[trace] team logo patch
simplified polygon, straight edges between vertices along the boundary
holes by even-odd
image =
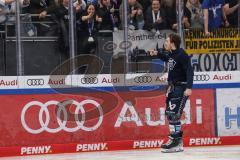
[[[173,70],[176,64],[177,63],[173,60],[175,59],[170,58],[168,61],[168,66],[169,70]]]

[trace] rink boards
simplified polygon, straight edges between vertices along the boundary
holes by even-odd
[[[91,151],[103,151],[116,150],[135,149],[158,148],[164,141],[168,132],[168,125],[164,116],[165,108],[165,98],[166,74],[131,74],[127,75],[109,75],[67,76],[50,76],[0,77],[0,98],[1,102],[0,123],[0,156],[17,156],[26,155],[82,152]],[[186,103],[182,120],[184,132],[184,142],[185,146],[229,145],[240,144],[240,71],[232,72],[196,72],[194,78],[194,85],[193,94]]]

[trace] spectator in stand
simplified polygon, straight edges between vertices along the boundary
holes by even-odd
[[[29,13],[34,14],[39,14],[39,18],[44,18],[48,15],[46,14],[52,13],[53,13],[53,12],[56,7],[55,1],[53,0],[30,0],[29,11]]]
[[[227,15],[227,19],[231,27],[239,27],[238,24],[239,26],[238,22],[239,18],[240,14],[239,16],[239,11],[237,10],[240,10],[240,0],[225,0],[224,11],[225,9],[225,14]]]
[[[143,8],[143,12],[144,14],[151,5],[152,3],[152,0],[137,0],[142,6]]]
[[[7,22],[5,21],[10,21],[14,22],[15,21],[15,17],[13,16],[9,16],[7,15],[14,14],[15,14],[16,6],[16,0],[0,0],[0,24],[3,23]],[[28,0],[20,0],[20,5],[23,7],[27,7],[29,5],[30,1]]]
[[[113,4],[114,2],[115,9],[119,9],[120,6],[122,2],[122,0],[112,0]]]
[[[128,16],[128,20],[129,28],[132,30],[143,29],[144,23],[143,9],[142,5],[138,2],[136,1],[138,0],[128,0],[128,12],[127,10]],[[120,7],[120,18],[122,23],[122,27],[123,27],[123,23],[124,21],[123,17],[124,5],[122,0],[122,3]]]
[[[168,28],[173,30],[177,30],[177,19],[176,4],[176,0],[162,0],[162,5],[164,8],[166,12],[168,24]],[[190,25],[191,13],[190,14],[189,10],[186,9],[185,4],[184,6],[184,15],[182,20],[183,26],[184,24],[184,28],[190,28],[191,24]]]
[[[224,9],[224,0],[204,0],[202,5],[204,16],[204,27],[205,35],[208,36],[210,35],[210,31],[214,29],[216,29],[220,27],[227,26],[225,27],[229,26],[229,24],[226,17]]]
[[[78,52],[82,54],[94,54],[96,50],[96,38],[99,27],[99,22],[102,22],[102,18],[98,17],[96,14],[96,9],[94,5],[92,4],[91,4],[87,6],[86,10],[80,17],[80,27],[78,27],[78,34],[77,32],[78,38]]]
[[[101,3],[99,8],[97,12],[97,16],[100,18],[102,18],[102,22],[100,22],[100,24],[99,29],[102,30],[117,30],[114,16],[114,6],[113,2],[112,2],[109,0],[101,0]]]
[[[16,4],[16,0],[0,0],[0,30],[4,31],[6,26],[5,25],[7,21],[7,36],[15,36],[15,21]],[[20,5],[22,8],[26,8],[29,4],[30,3],[29,0],[20,0]],[[30,36],[32,36],[34,31],[32,29],[29,33]],[[25,29],[24,26],[23,28]]]
[[[186,5],[186,9],[190,10],[188,11],[191,12],[191,28],[197,28],[202,29],[204,28],[203,13],[201,4],[199,0],[188,0]]]
[[[64,53],[68,53],[69,51],[69,15],[68,11],[69,5],[69,0],[59,0],[59,3],[57,7],[54,11],[54,16],[55,14],[58,25],[58,35],[59,39],[58,44],[59,42],[59,47],[60,51]],[[86,4],[84,0],[79,0],[75,2],[74,3],[73,5],[77,13],[79,13],[83,12],[86,8]],[[67,56],[69,56],[68,54]]]
[[[164,29],[167,29],[167,25],[165,9],[161,8],[161,4],[159,0],[152,0],[152,4],[151,5],[145,13],[145,27],[143,27],[147,30],[152,30],[154,32]]]
[[[79,13],[85,11],[86,7],[86,4],[84,0],[76,0],[73,5],[74,5],[74,7],[77,13],[78,12]]]
[[[120,18],[119,9],[122,2],[122,0],[111,0],[114,7],[114,12],[115,10],[114,15],[114,19],[116,27],[119,28],[121,21],[120,23]]]
[[[35,14],[32,16],[31,14],[31,20],[35,22],[34,25],[36,27],[37,31],[37,35],[40,36],[44,36],[49,35],[53,33],[51,25],[46,23],[43,23],[43,21],[51,21],[51,18],[46,15],[53,13],[54,13],[55,8],[56,10],[56,5],[55,0],[30,0],[30,4],[26,10],[25,11],[26,13]]]

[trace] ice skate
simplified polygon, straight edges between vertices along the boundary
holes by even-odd
[[[174,138],[170,136],[169,135],[169,139],[168,142],[162,145],[161,148],[162,148],[161,152],[166,153],[182,152],[184,149],[183,150],[183,145],[182,138]]]

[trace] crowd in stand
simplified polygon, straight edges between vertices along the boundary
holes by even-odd
[[[82,42],[87,44],[94,41],[95,33],[99,30],[116,30],[123,29],[124,25],[123,22],[124,9],[123,0],[73,0],[73,5],[76,16],[76,25],[78,37],[86,37]],[[239,17],[238,16],[240,5],[240,0],[184,0],[184,13],[182,19],[183,26],[187,29],[194,28],[199,28],[204,30],[206,35],[209,35],[211,30],[220,27],[237,27],[239,22],[238,21]],[[128,5],[127,12],[129,29],[135,30],[142,29],[154,32],[165,29],[177,30],[177,23],[176,0],[127,0]],[[69,0],[20,0],[20,4],[22,9],[22,13],[28,13],[38,15],[32,18],[32,21],[43,21],[48,15],[52,15],[60,27],[63,42],[68,38],[69,4]],[[8,14],[16,12],[15,11],[16,0],[0,0],[0,24],[3,24],[9,21]],[[38,33],[41,29],[41,27],[37,26]],[[93,43],[90,43],[90,49]]]
[[[240,5],[240,0],[184,0],[184,14],[183,21],[185,28],[204,28],[204,22],[209,23],[209,28],[213,28],[221,26],[238,26],[237,18],[238,14],[237,11]],[[145,29],[149,30],[153,29],[176,29],[176,0],[128,0],[128,19],[134,30],[135,29]],[[97,23],[101,23],[98,29],[113,29],[116,27],[121,29],[123,20],[123,0],[74,0],[73,5],[76,11],[78,20],[83,21],[94,19]],[[68,15],[68,6],[69,0],[20,0],[20,4],[24,13],[38,14],[40,19],[45,18],[47,14],[54,14],[61,18],[67,18],[64,16]],[[7,16],[3,16],[9,13],[14,13],[16,0],[0,0],[0,23],[7,21]]]

